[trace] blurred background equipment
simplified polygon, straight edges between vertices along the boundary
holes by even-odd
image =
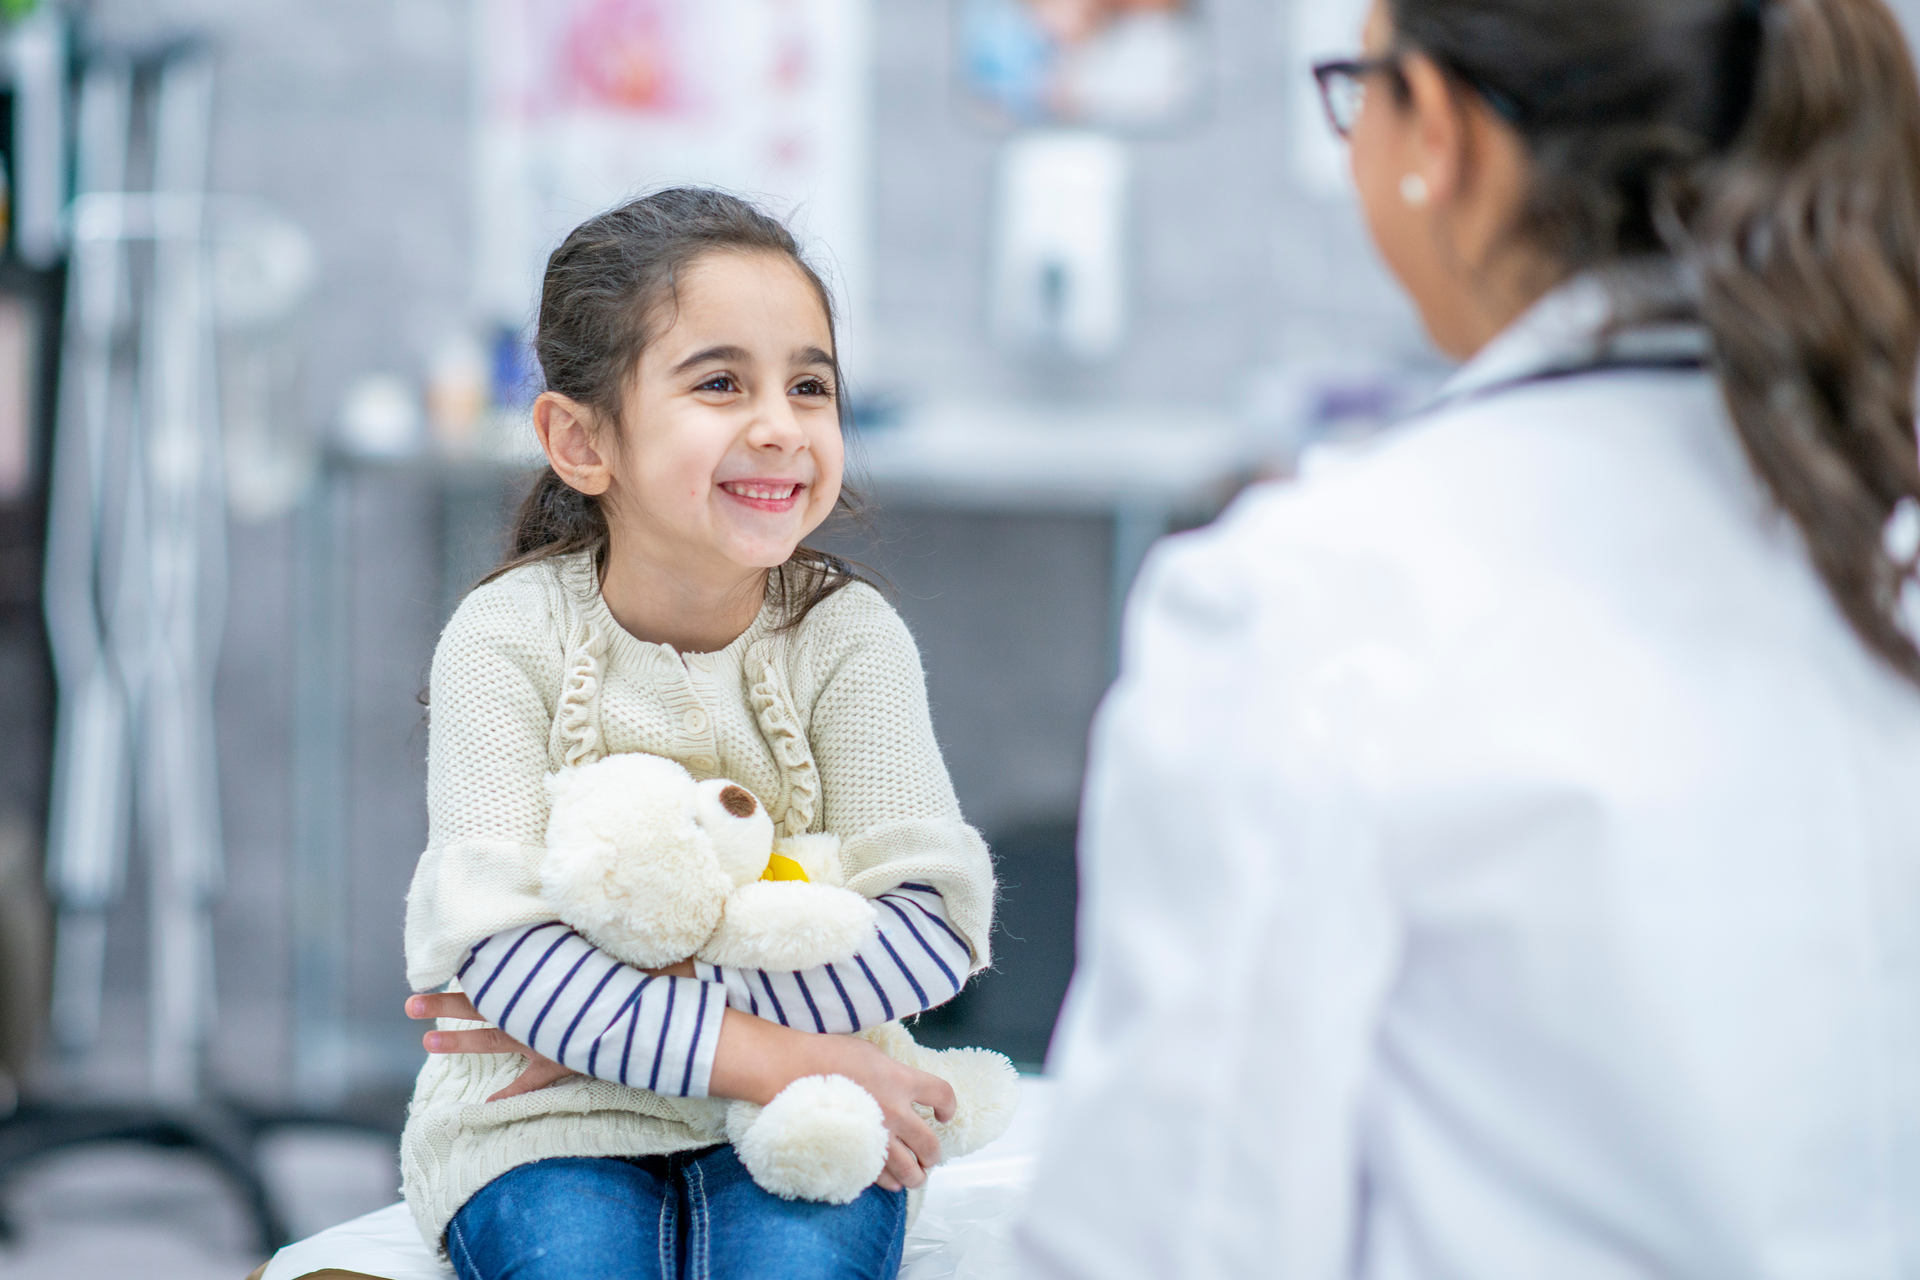
[[[150,62],[99,58],[82,79],[73,241],[49,518],[46,608],[61,688],[47,872],[59,909],[53,1025],[62,1051],[83,1054],[98,1034],[105,951],[105,917],[122,887],[130,849],[143,851],[148,877],[149,1093],[182,1104],[200,1095],[201,1048],[214,1017],[210,906],[223,874],[211,689],[226,605],[224,470],[214,389],[213,336],[203,225],[212,68],[205,52],[184,47]]]
[[[42,1043],[51,957],[51,927],[41,883],[53,708],[52,673],[41,610],[41,563],[44,549],[49,408],[57,345],[61,275],[47,255],[45,212],[64,204],[64,24],[38,17],[8,27],[0,56],[0,244],[11,250],[0,257],[0,727],[7,735],[0,757],[0,1118],[12,1112],[17,1084],[31,1070]],[[27,229],[21,223],[21,210],[33,210]]]
[[[995,322],[1004,340],[1015,350],[1094,363],[1116,352],[1125,334],[1126,207],[1129,183],[1128,155],[1119,140],[1092,131],[1048,131],[1024,133],[1011,140],[1002,152],[997,197],[997,249],[995,273]]]
[[[205,1040],[215,1018],[211,908],[222,877],[212,689],[226,599],[223,447],[214,395],[213,330],[203,227],[213,71],[206,49],[187,41],[140,54],[93,51],[82,61],[59,398],[50,462],[45,608],[60,690],[47,844],[47,881],[58,906],[52,1020],[58,1047],[69,1061],[83,1058],[100,1031],[109,914],[126,881],[129,855],[138,848],[146,871],[146,1071],[141,1103],[72,1099],[23,1102],[0,1129],[0,1174],[61,1147],[126,1140],[196,1150],[229,1179],[253,1213],[263,1247],[285,1236],[254,1163],[251,1130],[240,1118],[201,1103]],[[64,97],[69,79],[64,70],[38,83]],[[63,100],[34,117],[44,123],[65,113]]]

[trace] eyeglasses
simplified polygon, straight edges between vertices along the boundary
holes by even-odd
[[[1343,139],[1350,138],[1365,102],[1367,82],[1371,76],[1389,74],[1397,78],[1401,76],[1401,55],[1395,54],[1375,58],[1330,60],[1317,63],[1312,67],[1312,73],[1318,85],[1327,117],[1332,128]]]
[[[1403,54],[1391,54],[1373,58],[1332,60],[1317,63],[1312,68],[1331,127],[1343,139],[1350,138],[1365,102],[1367,80],[1374,75],[1389,74],[1405,89],[1406,83],[1401,64]],[[1493,87],[1483,79],[1451,67],[1449,72],[1479,96],[1503,119],[1516,127],[1523,127],[1529,116],[1515,97]]]

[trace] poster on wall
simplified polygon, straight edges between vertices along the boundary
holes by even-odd
[[[1202,107],[1206,68],[1203,22],[1195,0],[956,0],[957,46],[964,97],[975,117],[1009,127],[1060,125],[1157,132],[1190,122]]]
[[[631,196],[678,182],[712,184],[740,193],[787,217],[848,311],[848,338],[857,338],[867,269],[870,0],[480,0],[476,30],[476,304],[488,320],[518,328],[531,322],[545,258],[575,224]]]

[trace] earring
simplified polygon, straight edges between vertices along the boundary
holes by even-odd
[[[1404,202],[1414,208],[1424,207],[1429,201],[1431,193],[1425,177],[1415,173],[1408,173],[1401,181],[1399,189]]]

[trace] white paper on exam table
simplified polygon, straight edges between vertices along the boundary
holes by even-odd
[[[989,1280],[1010,1274],[1010,1233],[1035,1171],[1052,1099],[1050,1082],[1029,1076],[1023,1080],[1021,1107],[1006,1135],[984,1150],[942,1166],[932,1174],[921,1212],[905,1244],[900,1280]],[[297,1280],[318,1271],[337,1269],[389,1280],[445,1280],[454,1273],[422,1241],[405,1204],[400,1202],[281,1249],[266,1268],[262,1280]]]

